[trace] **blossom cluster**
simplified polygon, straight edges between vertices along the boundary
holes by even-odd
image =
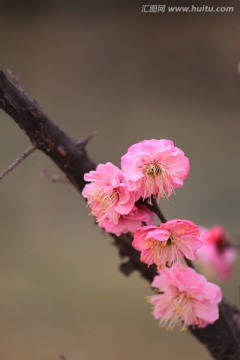
[[[145,199],[154,196],[159,199],[163,197],[168,198],[173,193],[175,188],[181,187],[189,171],[189,160],[179,148],[175,147],[171,140],[145,140],[131,146],[128,151],[121,159],[121,170],[110,162],[98,165],[95,171],[91,171],[85,175],[85,181],[91,182],[85,186],[82,194],[87,199],[92,215],[95,216],[99,226],[103,227],[105,231],[113,233],[119,236],[121,233],[134,232],[144,223],[148,225],[152,225],[154,221],[154,213],[137,201],[140,199]]]
[[[175,147],[173,141],[164,139],[160,140],[153,139],[142,141],[129,147],[128,151],[121,159],[121,169],[109,162],[97,166],[96,170],[85,174],[84,178],[87,183],[83,191],[83,196],[87,199],[88,205],[99,226],[105,229],[105,231],[119,236],[124,233],[133,232],[133,247],[140,252],[140,260],[149,266],[155,264],[159,274],[153,279],[152,286],[158,294],[148,297],[148,301],[153,305],[153,316],[158,319],[160,325],[171,329],[177,326],[184,328],[191,326],[203,327],[216,321],[219,315],[218,305],[222,298],[221,290],[218,286],[207,281],[205,277],[197,273],[194,268],[187,267],[185,263],[189,264],[196,259],[204,259],[206,264],[211,263],[213,269],[224,278],[228,278],[235,253],[226,246],[227,238],[220,227],[213,230],[200,229],[193,221],[182,219],[173,219],[169,221],[164,221],[158,226],[154,225],[155,209],[153,205],[158,200],[170,197],[176,189],[182,187],[189,172],[189,160],[181,149]]]

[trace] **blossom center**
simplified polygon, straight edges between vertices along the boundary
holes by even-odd
[[[166,242],[166,246],[171,246],[175,244],[176,240],[173,236],[170,236]]]
[[[159,198],[164,197],[168,198],[174,191],[173,187],[171,183],[171,172],[166,167],[164,164],[161,164],[155,161],[151,162],[153,163],[144,164],[142,168],[142,172],[144,176],[143,183],[144,188],[144,192],[143,197],[145,198],[149,196],[149,194],[154,194]]]
[[[172,246],[175,244],[176,240],[173,236],[170,236],[167,240],[163,241],[159,241],[155,239],[151,238],[152,239],[147,239],[147,241],[145,243],[146,246],[150,248],[153,252],[157,252],[161,249],[165,248],[167,245],[167,247]]]
[[[169,316],[165,317],[160,320],[160,327],[166,327],[167,330],[173,330],[175,326],[181,326],[181,330],[185,330],[186,328],[185,322],[187,322],[187,321],[191,315],[192,311],[191,301],[190,301],[189,297],[185,292],[181,292],[170,303],[167,300],[168,312]]]
[[[146,250],[145,255],[142,256],[147,258],[147,260],[152,262],[156,264],[159,270],[165,268],[165,266],[169,267],[175,262],[180,262],[180,259],[183,257],[181,249],[181,243],[179,243],[178,239],[172,235],[166,240],[160,241],[153,238],[147,239],[145,240],[145,244]]]
[[[92,214],[99,220],[97,221],[102,221],[106,216],[109,211],[115,206],[119,199],[119,192],[115,189],[108,193],[105,192],[103,188],[97,188],[92,197],[91,202],[95,202],[95,206],[92,209]]]
[[[142,170],[144,174],[153,178],[155,178],[159,175],[161,174],[162,170],[160,165],[154,162],[154,163],[149,164],[145,164],[143,167],[143,170]]]

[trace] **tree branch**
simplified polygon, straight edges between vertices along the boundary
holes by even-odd
[[[6,77],[4,73],[0,70],[0,107],[15,120],[15,121],[26,134],[32,143],[37,149],[41,150],[53,160],[56,164],[64,173],[73,185],[81,192],[85,184],[83,177],[85,172],[95,169],[96,165],[94,163],[89,157],[85,149],[86,138],[83,142],[73,140],[54,124],[51,120],[40,108],[37,103],[29,97],[21,90],[9,81]]]
[[[42,151],[53,160],[80,193],[85,185],[84,174],[96,168],[95,164],[88,155],[85,148],[89,138],[80,141],[76,141],[71,138],[60,129],[54,123],[41,109],[37,103],[24,93],[21,87],[17,86],[10,82],[2,71],[0,71],[0,106],[6,113],[10,115],[25,133],[36,148]],[[200,341],[206,346],[214,358],[218,360],[236,360],[240,358],[239,349],[240,321],[240,315],[236,308],[224,301],[221,303],[221,312],[224,312],[234,336],[231,336],[227,330],[222,316],[212,325],[208,325],[206,328],[200,329],[189,328],[190,332]],[[132,242],[132,236],[128,234],[118,237],[111,234],[114,240],[114,244],[118,250],[121,258],[127,258],[126,262],[121,264],[120,269],[126,275],[130,274],[133,270],[137,270],[147,281],[151,282],[157,273],[156,266],[149,267],[140,261],[140,254],[131,246]]]

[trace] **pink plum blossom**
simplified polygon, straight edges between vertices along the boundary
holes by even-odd
[[[91,171],[83,176],[85,180],[90,182],[83,190],[82,194],[87,200],[92,213],[96,218],[99,223],[106,219],[110,221],[117,222],[120,216],[129,214],[134,207],[135,201],[135,194],[129,190],[120,169],[108,161],[106,164],[99,164],[96,169],[96,171]]]
[[[189,160],[179,148],[175,147],[173,141],[164,139],[160,140],[151,139],[142,141],[129,147],[128,151],[121,159],[121,164],[123,173],[129,184],[129,188],[138,192],[139,197],[146,198],[154,194],[158,199],[164,197],[168,198],[174,191],[175,188],[181,187],[189,172]]]
[[[154,213],[146,208],[144,205],[138,204],[138,205],[134,207],[130,213],[126,215],[120,215],[120,216],[117,221],[113,222],[106,218],[106,219],[100,222],[99,221],[99,226],[103,227],[104,228],[106,232],[112,233],[118,236],[119,236],[124,233],[133,232],[134,232],[143,224],[141,223],[149,224],[153,224],[154,218]]]
[[[167,330],[171,330],[176,326],[180,326],[182,330],[191,325],[201,328],[213,323],[219,318],[218,304],[222,299],[221,289],[216,285],[207,281],[205,277],[197,273],[194,269],[187,267],[183,270],[178,264],[174,264],[171,268],[166,268],[158,273],[160,274],[155,277],[151,285],[161,293],[148,297],[148,301],[153,305],[153,315],[155,319],[159,320],[160,327],[166,327]]]
[[[197,251],[200,265],[206,270],[208,275],[217,275],[223,280],[227,280],[231,273],[232,268],[232,264],[236,257],[236,249],[230,246],[230,240],[229,236],[225,230],[222,226],[215,226],[209,229],[201,227],[201,237],[203,242],[203,246]]]
[[[141,261],[142,261],[149,265],[155,263],[160,270],[166,266],[171,266],[175,261],[179,261],[184,257],[194,261],[197,257],[197,249],[201,248],[202,242],[199,237],[199,229],[192,221],[176,219],[161,224],[159,227],[155,226],[145,226],[137,230],[134,235],[133,246],[136,249],[141,252]]]

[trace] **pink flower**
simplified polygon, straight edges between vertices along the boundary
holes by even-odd
[[[231,273],[232,268],[232,264],[236,257],[236,250],[230,246],[230,240],[229,236],[225,230],[222,226],[215,226],[210,229],[200,228],[201,232],[201,237],[203,241],[203,246],[198,251],[199,262],[207,271],[208,275],[217,275],[223,280],[227,280]]]
[[[146,208],[146,207],[140,204],[136,206],[135,206],[129,214],[125,215],[121,215],[116,222],[111,221],[108,219],[106,219],[100,222],[99,225],[104,228],[106,232],[112,233],[118,236],[119,236],[123,233],[134,232],[141,226],[143,222],[147,224],[153,224],[154,217],[154,213]]]
[[[145,226],[136,231],[134,235],[133,247],[141,252],[141,260],[149,265],[155,263],[160,269],[166,266],[171,266],[173,262],[178,261],[184,257],[194,261],[197,257],[196,253],[202,244],[201,240],[199,238],[199,229],[194,223],[188,220],[183,220],[177,219],[162,223],[159,227],[153,226]]]
[[[178,148],[174,146],[173,141],[164,139],[160,140],[151,139],[153,140],[145,140],[131,146],[128,151],[121,159],[121,164],[124,176],[128,180],[130,189],[137,191],[140,197],[146,198],[154,194],[158,198],[166,197],[167,198],[173,193],[175,188],[181,187],[189,172],[189,159],[184,156],[184,152]]]
[[[197,273],[194,269],[187,267],[183,270],[178,264],[174,264],[171,268],[166,268],[160,272],[158,276],[155,277],[152,283],[152,287],[156,288],[161,293],[159,294],[148,297],[148,301],[153,305],[153,315],[155,319],[159,320],[160,327],[166,327],[167,330],[171,330],[176,326],[181,326],[182,330],[190,325],[199,327],[201,328],[213,323],[218,319],[219,315],[218,304],[222,299],[221,289],[216,285],[207,281],[205,277]]]
[[[85,174],[84,179],[92,183],[87,184],[83,190],[82,195],[88,200],[88,204],[91,209],[92,214],[96,217],[97,221],[100,222],[106,219],[116,222],[121,215],[129,214],[132,210],[136,199],[134,193],[130,192],[120,169],[108,161],[106,164],[101,164],[97,166],[96,171],[91,171]]]

